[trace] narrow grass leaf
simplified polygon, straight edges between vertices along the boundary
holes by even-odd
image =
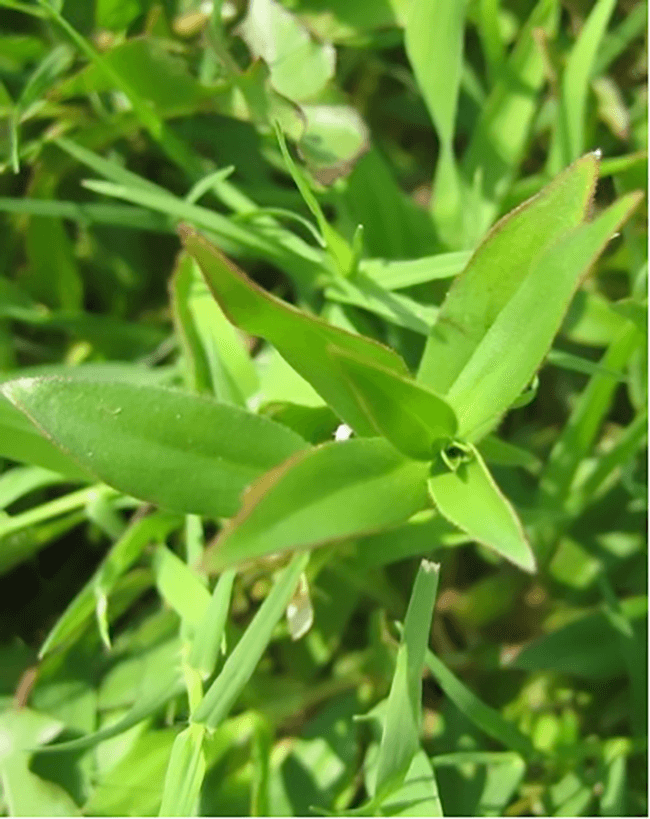
[[[330,348],[330,353],[334,356],[360,403],[366,410],[369,419],[379,434],[387,438],[400,452],[414,459],[432,460],[436,453],[456,433],[457,423],[453,411],[443,399],[419,384],[395,373],[349,355],[343,350]]]
[[[237,331],[227,319],[209,291],[195,261],[184,252],[179,258],[172,281],[173,307],[177,331],[185,350],[193,388],[200,392],[210,392],[223,402],[244,406],[247,398],[256,392],[259,383],[254,365]]]
[[[472,256],[472,251],[457,251],[409,260],[369,259],[360,261],[359,270],[386,290],[396,290],[435,280],[451,278],[459,274],[466,267]]]
[[[326,298],[344,304],[354,305],[377,315],[389,322],[423,335],[428,336],[438,314],[438,307],[420,304],[407,296],[386,290],[362,274],[356,276],[354,281],[339,278],[324,290]]]
[[[420,749],[415,754],[408,769],[402,785],[394,790],[389,797],[382,802],[381,807],[382,814],[387,816],[440,817],[444,815],[434,771],[431,762],[424,750]]]
[[[479,698],[456,677],[433,652],[427,650],[425,662],[427,667],[446,695],[463,714],[478,728],[493,739],[521,755],[526,761],[537,755],[529,737],[525,735],[512,723],[506,720],[499,712],[488,705]]]
[[[352,250],[348,243],[326,219],[318,201],[304,172],[294,161],[290,153],[283,133],[276,122],[275,129],[282,155],[288,170],[305,203],[316,220],[323,242],[326,246],[339,274],[344,277],[351,272],[353,257]]]
[[[413,759],[419,748],[422,713],[422,675],[431,626],[431,622],[438,585],[440,566],[423,559],[416,576],[404,623],[404,629],[398,652],[397,661],[386,708],[385,719],[378,757],[374,801],[378,804],[402,784]]]
[[[186,689],[179,656],[178,668],[171,667],[165,670],[157,679],[156,683],[143,692],[130,709],[116,722],[95,732],[79,738],[42,747],[38,749],[40,753],[54,753],[86,750],[92,748],[108,739],[118,736],[159,711],[169,702],[176,697],[185,693]]]
[[[138,230],[147,230],[165,233],[171,233],[175,230],[172,220],[163,215],[141,208],[128,205],[119,205],[99,203],[80,203],[71,201],[53,200],[33,198],[29,199],[23,198],[0,197],[0,212],[24,214],[66,219],[85,225],[98,224],[106,224]]]
[[[592,198],[597,178],[598,160],[594,154],[588,154],[552,182],[540,194],[499,221],[473,255],[468,265],[451,286],[427,342],[419,368],[418,379],[438,393],[446,394],[478,347],[506,304],[511,300],[542,251],[584,220]]]
[[[193,722],[205,724],[209,728],[216,728],[228,714],[250,678],[269,643],[274,629],[289,603],[301,576],[309,560],[309,554],[295,555],[275,582],[272,589],[234,649],[227,659],[219,675],[207,692],[192,717]]]
[[[205,565],[208,570],[215,570],[275,552],[296,549],[311,549],[326,543],[377,530],[401,522],[427,505],[426,480],[428,469],[426,462],[405,459],[385,440],[360,438],[324,444],[290,458],[251,486],[244,496],[242,511],[231,520],[215,542],[206,550]]]
[[[117,162],[112,161],[66,137],[61,136],[53,140],[54,144],[67,154],[109,181],[132,188],[141,188],[159,195],[170,195],[167,190],[142,176],[129,170]]]
[[[568,421],[554,445],[545,466],[540,483],[540,492],[553,503],[563,505],[569,498],[569,490],[581,462],[588,454],[611,403],[612,396],[617,386],[617,380],[607,373],[598,373],[592,377],[587,387],[582,393]],[[606,370],[620,370],[626,365],[632,354],[642,341],[642,334],[632,322],[628,322],[617,335],[601,360],[600,365]]]
[[[628,377],[625,372],[619,371],[609,370],[594,362],[589,359],[559,350],[551,349],[546,358],[547,363],[559,368],[592,376],[598,373],[609,376],[620,382],[626,381]]]
[[[102,181],[86,180],[83,186],[102,195],[118,198],[158,211],[176,220],[187,221],[214,234],[227,251],[234,253],[251,252],[269,260],[291,274],[302,285],[311,287],[315,278],[322,273],[322,251],[311,247],[293,234],[275,225],[247,224],[213,210],[190,203],[165,191],[161,193],[140,187],[130,187]]]
[[[253,335],[261,336],[274,345],[283,358],[312,385],[342,418],[360,434],[372,435],[374,431],[341,378],[328,350],[331,344],[403,375],[409,375],[406,365],[396,353],[379,343],[332,326],[321,319],[311,316],[276,298],[252,282],[221,254],[219,250],[191,229],[184,227],[181,232],[184,245],[190,254],[196,259],[213,294],[230,320],[237,326]]]
[[[236,574],[235,570],[229,569],[222,572],[215,587],[203,619],[196,629],[188,660],[188,664],[199,671],[202,676],[206,677],[213,673],[222,647],[222,643],[230,605],[233,585]]]
[[[555,173],[578,157],[585,148],[585,131],[588,95],[594,67],[599,48],[616,5],[616,0],[596,0],[571,51],[563,74],[558,115],[548,160],[549,172]]]
[[[159,545],[154,555],[153,566],[156,586],[161,596],[181,618],[194,628],[198,627],[202,622],[207,612],[211,598],[209,592],[200,580],[180,558],[164,546]]]
[[[20,498],[38,489],[64,482],[64,478],[59,473],[36,466],[28,466],[22,467],[18,466],[8,470],[0,476],[0,510],[4,510]]]
[[[448,392],[448,400],[457,412],[460,435],[476,440],[494,425],[531,380],[551,345],[580,281],[601,253],[608,242],[639,204],[641,193],[632,193],[621,198],[591,222],[576,229],[544,252],[516,292],[497,316]]]
[[[479,449],[486,462],[504,466],[515,467],[522,467],[536,473],[541,468],[542,464],[541,460],[531,452],[510,442],[501,439],[494,435],[488,435],[481,442]]]
[[[47,436],[86,469],[122,491],[176,511],[214,516],[230,516],[238,510],[240,493],[252,480],[306,445],[292,430],[242,409],[179,391],[128,384],[55,377],[51,378],[24,378],[2,384],[1,389]]]
[[[472,446],[455,469],[450,469],[440,456],[434,463],[429,480],[429,489],[436,505],[442,515],[476,540],[528,572],[535,572],[535,559],[514,509],[500,491],[477,450]]]
[[[100,599],[106,599],[117,582],[139,557],[149,543],[163,541],[170,532],[181,525],[180,516],[162,512],[156,512],[132,523],[125,532],[113,545],[92,577],[75,597],[57,621],[49,633],[39,651],[40,658],[65,645],[82,630],[92,616]]]
[[[477,190],[477,200],[471,208],[467,202],[467,217],[465,221],[465,240],[470,247],[478,242],[499,213],[500,204],[512,183],[518,167],[524,157],[534,117],[539,105],[539,93],[546,79],[546,66],[539,38],[553,40],[559,23],[561,8],[560,0],[539,0],[519,34],[517,42],[507,59],[505,66],[480,113],[478,120],[472,131],[469,145],[463,160],[463,174]]]
[[[432,199],[432,214],[443,240],[451,244],[457,237],[458,213],[462,213],[460,185],[453,147],[453,141],[462,70],[466,0],[412,0],[410,6],[404,33],[406,52],[438,135],[441,148],[435,175]]]
[[[172,747],[164,783],[161,807],[158,815],[164,817],[187,817],[196,815],[196,809],[206,769],[206,760],[203,744],[205,729],[202,725],[192,724],[177,736]]]
[[[647,438],[648,430],[648,417],[646,408],[636,416],[632,422],[624,429],[612,448],[598,458],[593,469],[577,487],[573,487],[569,497],[567,505],[574,509],[580,509],[598,501],[599,494],[609,485],[613,476],[632,460]]]

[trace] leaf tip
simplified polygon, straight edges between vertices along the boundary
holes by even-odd
[[[0,384],[0,391],[12,404],[16,405],[20,402],[20,398],[28,394],[40,379],[33,377],[22,377]]]
[[[528,543],[527,544],[526,557],[520,561],[517,561],[517,565],[523,570],[530,574],[537,574],[537,564],[535,556],[532,549]]]
[[[185,222],[181,222],[177,227],[177,232],[183,244],[186,244],[188,240],[197,236],[197,232],[192,226]]]
[[[420,565],[421,569],[428,574],[439,574],[441,568],[441,564],[426,559],[422,559]]]

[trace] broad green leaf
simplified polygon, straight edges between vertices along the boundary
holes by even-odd
[[[91,475],[41,435],[20,411],[14,407],[6,397],[0,393],[0,456],[24,463],[31,464],[56,472],[70,480],[87,483],[92,479]]]
[[[535,755],[535,750],[529,737],[522,733],[515,725],[504,718],[501,713],[484,702],[466,687],[464,683],[455,676],[434,653],[427,649],[425,663],[433,677],[446,695],[463,714],[481,730],[492,738],[521,755],[527,760]]]
[[[334,327],[279,300],[252,282],[221,254],[219,250],[190,228],[182,227],[182,238],[186,249],[196,259],[211,290],[225,313],[236,326],[254,335],[261,336],[274,345],[286,361],[313,386],[341,417],[360,434],[373,435],[373,429],[340,377],[328,349],[331,344],[402,375],[408,375],[407,367],[397,354],[377,342]]]
[[[270,67],[272,84],[279,93],[294,101],[304,101],[315,98],[334,74],[336,54],[332,44],[315,41],[305,27],[276,0],[250,0],[247,14],[240,27],[241,35],[249,47],[253,57],[263,59]]]
[[[295,555],[292,560],[277,579],[272,589],[234,649],[227,659],[219,675],[207,692],[192,717],[193,723],[203,723],[209,728],[216,728],[228,714],[251,676],[270,641],[274,629],[290,601],[302,573],[305,569],[309,560],[309,554]]]
[[[535,559],[515,512],[510,504],[500,491],[477,450],[469,445],[466,451],[461,451],[458,455],[460,462],[453,469],[439,456],[432,468],[429,480],[429,489],[437,507],[441,514],[478,542],[493,549],[499,554],[528,572],[535,572]],[[451,453],[453,446],[447,449],[448,457],[454,457]]]
[[[427,505],[426,492],[427,463],[405,459],[387,442],[381,439],[352,439],[347,441],[327,443],[292,457],[251,486],[245,495],[242,510],[222,532],[215,543],[206,550],[205,564],[210,571],[280,551],[313,548],[329,542],[380,529],[400,522]]]
[[[539,93],[547,77],[547,69],[543,52],[538,40],[540,30],[549,41],[554,41],[562,5],[556,0],[539,0],[523,28],[498,80],[481,111],[471,135],[470,143],[463,160],[464,175],[476,191],[477,201],[471,208],[466,204],[468,212],[465,221],[465,240],[470,247],[479,241],[499,213],[499,207],[512,182],[519,164],[523,161],[534,117],[539,105]]]
[[[455,435],[457,425],[455,415],[445,400],[413,381],[398,375],[393,372],[353,357],[338,349],[331,348],[330,352],[336,358],[345,377],[358,397],[359,404],[365,408],[369,419],[379,434],[387,438],[400,452],[414,459],[432,460],[438,450]]]
[[[302,104],[301,110],[306,119],[306,124],[298,145],[299,152],[316,178],[326,184],[350,173],[355,162],[369,148],[369,129],[355,107],[348,105]]]
[[[166,774],[159,816],[196,816],[197,805],[206,769],[206,762],[203,741],[205,730],[202,725],[193,724],[177,735],[172,748]]]
[[[449,390],[488,332],[505,306],[513,297],[543,250],[584,220],[595,188],[598,164],[597,157],[590,153],[558,177],[536,197],[501,220],[491,231],[476,251],[465,270],[453,283],[442,306],[427,342],[418,373],[418,379],[435,391],[444,395]],[[517,351],[520,343],[517,338]]]
[[[447,394],[449,402],[456,410],[460,435],[476,440],[497,422],[534,376],[560,327],[573,295],[582,278],[603,250],[607,243],[639,204],[641,193],[632,193],[621,198],[591,222],[577,228],[543,253],[527,277],[487,330],[467,363]]]
[[[378,804],[402,784],[415,755],[419,749],[422,714],[422,676],[425,654],[428,644],[440,570],[439,565],[423,560],[416,576],[404,623],[404,629],[398,652],[395,670],[385,712],[385,719],[379,751],[373,801]]]
[[[52,440],[87,470],[121,491],[177,511],[216,516],[230,516],[238,510],[240,493],[253,479],[307,445],[292,430],[241,409],[180,391],[71,378],[24,378],[2,384],[2,392]]]

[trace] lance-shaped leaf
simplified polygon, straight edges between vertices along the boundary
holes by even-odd
[[[392,350],[368,338],[352,334],[305,313],[273,296],[251,281],[226,258],[218,249],[189,227],[182,226],[181,236],[187,251],[196,259],[211,290],[226,315],[234,324],[252,335],[261,336],[274,345],[285,360],[312,385],[323,398],[359,435],[374,435],[374,430],[341,375],[327,348],[332,344],[350,354],[375,363],[401,375],[408,375],[408,370],[402,359]]]
[[[446,394],[504,307],[511,299],[543,250],[584,220],[594,191],[598,172],[597,154],[588,154],[559,176],[535,197],[499,221],[479,247],[462,274],[454,281],[442,306],[425,348],[417,378],[439,394]]]
[[[386,438],[402,453],[415,459],[432,460],[436,453],[456,433],[457,423],[453,410],[445,400],[414,381],[378,366],[351,356],[344,351],[334,348],[330,348],[351,388],[357,396],[359,405],[365,409],[368,418],[378,433]]]
[[[246,491],[240,513],[233,518],[216,541],[206,551],[205,566],[216,571],[228,565],[261,557],[274,552],[311,548],[336,540],[385,528],[403,521],[427,505],[426,486],[428,464],[403,458],[386,440],[363,438],[325,444],[291,457],[283,464],[269,472]]]
[[[289,428],[231,405],[220,404],[212,399],[165,388],[57,377],[20,378],[0,386],[4,395],[27,416],[43,434],[69,455],[85,470],[121,491],[175,511],[213,516],[231,516],[238,510],[240,494],[249,483],[293,453],[306,447],[306,443]]]
[[[446,396],[457,413],[460,434],[463,438],[476,441],[494,426],[531,380],[549,349],[579,284],[608,242],[639,204],[643,194],[635,192],[619,199],[591,223],[580,226],[547,250],[485,334]]]
[[[529,572],[535,572],[535,559],[516,514],[509,502],[500,491],[477,450],[469,444],[453,454],[448,448],[446,458],[440,457],[434,462],[429,480],[429,488],[434,501],[441,514],[478,542],[493,549],[503,557]],[[458,458],[455,463],[450,462],[452,458]]]

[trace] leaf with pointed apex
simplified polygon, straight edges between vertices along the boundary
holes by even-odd
[[[441,457],[434,463],[429,480],[429,488],[434,501],[442,515],[478,542],[493,549],[500,555],[528,572],[535,572],[535,559],[520,522],[513,508],[499,489],[478,451],[471,444],[468,448],[469,456],[460,458],[454,470],[450,469]]]
[[[340,417],[360,435],[373,435],[375,431],[342,377],[327,347],[333,345],[363,359],[405,376],[409,374],[406,365],[397,353],[377,342],[330,325],[322,319],[307,314],[273,296],[251,281],[213,245],[189,227],[182,225],[180,232],[185,248],[196,259],[211,290],[227,317],[237,326],[251,334],[265,338],[302,377],[307,380]]]
[[[642,194],[635,192],[620,198],[592,222],[581,225],[545,251],[519,288],[486,332],[447,394],[447,399],[457,412],[460,437],[476,441],[493,428],[531,380],[547,353],[567,311],[578,285],[613,236],[641,201]]]
[[[368,418],[378,433],[386,438],[400,451],[409,457],[422,460],[432,460],[436,453],[456,432],[457,424],[454,412],[445,400],[416,382],[371,363],[362,361],[337,348],[330,347],[330,352],[337,361],[345,377],[358,398],[360,406],[364,407]]]
[[[291,457],[251,486],[244,496],[242,509],[206,551],[205,566],[211,571],[276,552],[317,547],[326,543],[377,530],[402,522],[427,505],[426,488],[428,464],[403,458],[388,442],[381,439],[358,438],[340,442],[330,442]]]
[[[248,484],[296,451],[307,447],[307,443],[289,428],[231,405],[221,404],[212,399],[172,389],[69,377],[20,378],[0,385],[3,394],[30,419],[40,431],[84,469],[119,490],[175,511],[218,517],[234,515],[238,509],[240,495]]]
[[[500,220],[488,234],[464,270],[451,286],[427,342],[417,378],[439,394],[446,394],[504,307],[514,295],[536,260],[545,249],[585,219],[591,202],[598,174],[598,156],[592,153],[585,156],[556,178],[536,196]]]

